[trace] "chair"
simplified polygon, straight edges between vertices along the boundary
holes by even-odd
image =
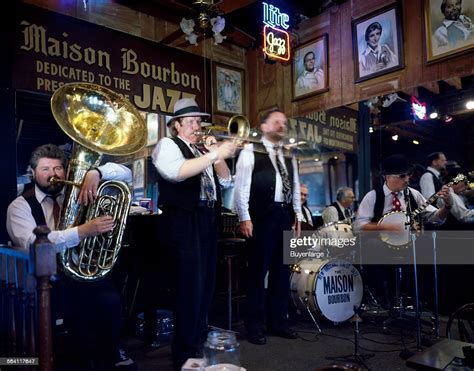
[[[453,334],[452,327],[457,320],[457,327],[459,339],[464,342],[474,343],[474,303],[470,303],[462,306],[453,312],[449,318],[446,329],[446,336],[449,340],[453,338]]]
[[[233,262],[239,257],[241,248],[245,242],[245,239],[237,237],[238,217],[235,213],[222,213],[222,224],[221,237],[218,241],[218,246],[222,251],[222,255],[226,263],[227,269],[227,294],[228,316],[228,329],[231,330],[232,324],[232,300],[240,297],[238,296],[232,298],[233,292],[238,293],[239,289],[238,270],[236,270],[235,276],[233,279]],[[235,280],[235,292],[233,289],[233,284]]]

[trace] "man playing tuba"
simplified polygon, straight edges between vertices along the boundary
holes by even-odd
[[[120,297],[116,289],[106,280],[90,282],[77,282],[60,273],[58,281],[53,282],[52,297],[52,306],[53,324],[58,319],[64,319],[64,324],[71,333],[71,353],[68,357],[74,363],[88,365],[88,360],[93,359],[95,363],[95,369],[135,369],[135,363],[119,349],[119,341],[121,322],[121,310]],[[60,211],[64,198],[64,182],[50,182],[51,176],[64,181],[66,174],[66,158],[64,153],[57,145],[47,144],[34,149],[30,161],[34,181],[25,187],[23,193],[10,204],[7,211],[7,230],[14,245],[22,249],[28,250],[35,240],[34,228],[39,225],[47,225],[51,230],[48,236],[49,240],[55,244],[56,252],[77,246],[82,239],[111,231],[115,225],[112,216],[105,215],[95,218],[83,224],[63,230],[56,230],[59,220]],[[99,167],[86,172],[79,196],[79,202],[86,205],[96,200],[99,180],[116,180],[131,181],[131,171],[124,166],[112,163],[107,163]]]

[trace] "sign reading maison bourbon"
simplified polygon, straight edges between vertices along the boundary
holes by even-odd
[[[28,5],[22,4],[17,25],[13,83],[15,88],[19,89],[51,93],[66,82],[85,82],[98,84],[110,88],[125,96],[141,110],[150,111],[159,111],[166,114],[172,113],[175,101],[183,97],[195,97],[201,107],[205,107],[205,103],[210,101],[210,88],[207,92],[204,86],[210,86],[210,81],[204,81],[204,76],[211,76],[203,71],[209,68],[209,64],[204,58],[102,27]]]
[[[357,152],[357,112],[347,108],[337,108],[324,111],[319,111],[308,114],[304,117],[289,120],[289,136],[297,137],[300,140],[305,141],[311,144],[342,150],[346,152]]]

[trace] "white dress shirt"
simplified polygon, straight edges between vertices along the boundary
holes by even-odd
[[[464,42],[471,38],[474,33],[474,27],[471,19],[465,15],[460,15],[458,20],[449,20],[445,19],[435,32],[433,37],[437,40],[438,47],[442,47],[451,44],[450,46],[455,46],[459,42]],[[454,28],[458,31],[457,34],[457,38],[451,41],[448,35],[448,29]]]
[[[337,208],[334,206],[328,206],[327,208],[323,210],[322,215],[323,223],[325,224],[337,222],[339,221],[339,214]],[[345,216],[345,210],[349,210],[349,215],[353,215],[350,209],[347,209],[340,204],[338,200],[336,202],[342,211]]]
[[[367,193],[361,202],[357,213],[356,220],[353,226],[355,231],[362,231],[363,226],[371,222],[374,215],[374,208],[376,200],[376,191],[373,190]],[[444,223],[445,219],[438,216],[437,213],[438,209],[431,205],[428,205],[420,215],[424,221],[434,224],[440,224]],[[384,206],[382,216],[392,211],[393,206],[391,190],[384,183],[383,188],[385,197],[384,200]],[[426,200],[419,191],[409,187],[410,191],[418,205],[421,206]],[[406,211],[406,204],[403,192],[398,192],[397,196],[400,201],[401,211]]]
[[[470,209],[466,206],[465,202],[462,196],[455,193],[453,189],[449,188],[450,193],[452,198],[452,205],[451,214],[459,221],[465,223],[474,223],[474,210]],[[438,201],[438,206],[441,207],[444,205],[444,201],[440,198]]]
[[[240,221],[251,220],[249,212],[249,204],[252,175],[255,163],[255,156],[253,150],[253,144],[249,144],[241,152],[236,166],[235,187],[235,207]],[[275,187],[274,202],[284,202],[282,180],[276,162],[276,152],[274,149],[274,144],[264,137],[262,143],[267,151],[276,173],[276,182]],[[299,221],[305,221],[301,211],[301,202],[300,187],[297,163],[295,157],[292,158],[293,174],[293,194],[292,198],[293,208]],[[282,165],[286,168],[282,149],[280,148],[278,152],[278,157]]]
[[[420,177],[420,182],[419,182],[422,195],[427,199],[431,197],[431,196],[436,193],[433,179],[433,175],[431,173],[427,172]],[[430,171],[435,174],[435,175],[439,180],[440,176],[440,172],[437,170],[431,167],[427,167],[426,171]]]
[[[37,225],[32,213],[31,207],[23,196],[19,196],[10,204],[7,210],[7,219],[6,223],[7,231],[14,245],[22,249],[29,250],[29,246],[35,241],[36,236],[33,232]],[[52,232],[48,235],[48,239],[55,244],[57,253],[67,248],[76,246],[80,243],[77,227],[73,227],[60,231],[56,231],[53,214],[53,199],[49,197],[37,187],[35,185],[35,195],[43,210],[46,222]],[[120,164],[106,163],[98,168],[102,175],[102,180],[121,180],[128,183],[132,181],[132,174],[130,169]],[[62,191],[57,200],[61,207],[64,200],[64,194]]]
[[[162,138],[153,151],[152,156],[153,162],[160,174],[162,176],[167,180],[174,183],[177,183],[186,179],[178,179],[179,172],[186,159],[177,144],[170,138]],[[216,199],[216,187],[213,174],[213,165],[209,165],[206,169],[207,174],[212,183],[214,191],[214,199]],[[217,175],[220,185],[224,188],[230,187],[232,183],[232,179],[230,176],[227,178],[223,178]],[[187,145],[191,152],[194,152],[190,143],[181,137],[176,137],[181,140]],[[202,200],[206,200],[205,190],[201,189],[200,196]]]

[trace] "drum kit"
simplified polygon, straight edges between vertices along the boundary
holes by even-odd
[[[354,308],[359,308],[361,304],[364,290],[361,274],[349,261],[341,259],[340,256],[345,247],[335,247],[328,250],[324,259],[307,258],[292,266],[292,272],[290,278],[290,296],[298,314],[308,312],[320,333],[321,331],[315,317],[323,317],[335,323],[347,321],[354,316]],[[313,236],[320,239],[349,239],[353,237],[351,224],[344,221],[326,224],[315,231]]]

